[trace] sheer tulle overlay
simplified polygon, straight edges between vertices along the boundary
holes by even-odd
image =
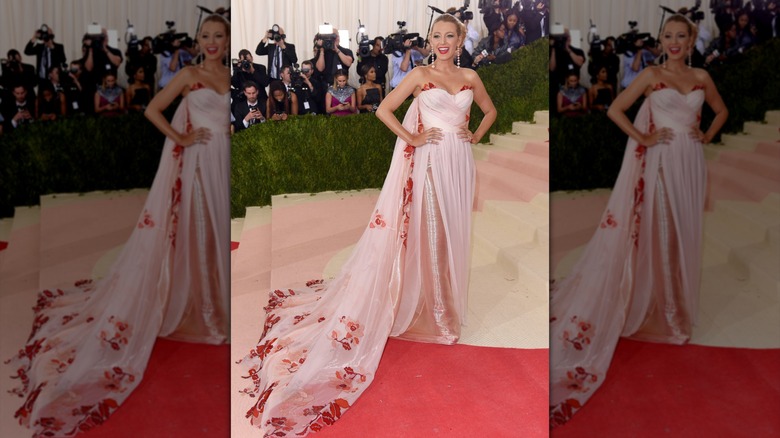
[[[454,95],[431,84],[414,100],[402,124],[410,133],[436,126],[442,129],[444,138],[440,143],[414,148],[397,139],[389,172],[373,213],[363,235],[338,275],[332,281],[312,280],[304,290],[278,290],[271,292],[263,332],[256,348],[240,361],[246,368],[245,376],[252,384],[242,391],[253,399],[246,417],[267,436],[302,435],[331,424],[349,408],[372,381],[388,337],[395,336],[418,341],[451,344],[456,342],[466,313],[471,217],[475,172],[470,144],[457,136],[458,126],[467,121],[473,93],[466,87]]]
[[[682,344],[689,340],[697,311],[700,276],[702,223],[706,184],[706,166],[701,144],[690,136],[691,128],[698,123],[705,92],[699,86],[685,95],[660,83],[641,106],[634,125],[642,132],[668,127],[675,132],[671,143],[645,147],[629,139],[620,173],[600,224],[580,259],[565,278],[551,292],[550,340],[551,350],[551,426],[563,424],[578,410],[603,382],[619,338],[625,336],[648,341]]]
[[[20,423],[33,429],[35,436],[69,436],[102,423],[129,395],[141,380],[156,338],[162,336],[180,340],[217,344],[227,341],[229,317],[229,140],[227,113],[228,97],[197,85],[180,103],[171,125],[178,131],[206,126],[213,133],[211,142],[183,148],[167,138],[157,173],[137,225],[108,274],[99,281],[85,280],[77,282],[72,290],[45,290],[39,294],[32,333],[26,346],[10,361],[16,369],[20,386],[13,391],[26,400],[16,413]]]

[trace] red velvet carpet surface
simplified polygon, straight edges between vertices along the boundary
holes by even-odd
[[[777,413],[780,401],[780,350],[707,347],[695,345],[677,346],[634,341],[622,339],[619,343],[604,384],[588,402],[566,425],[553,429],[552,438],[586,437],[759,437],[780,437],[780,417]]]
[[[458,344],[451,346],[418,343],[392,339],[388,343],[372,384],[351,409],[333,425],[313,436],[319,437],[357,438],[434,437],[547,437],[547,425],[537,420],[547,416],[547,406],[538,402],[548,396],[548,349],[521,349],[478,347]]]
[[[122,406],[113,413],[107,422],[83,435],[90,438],[157,437],[203,437],[226,438],[230,436],[229,423],[230,402],[229,385],[229,345],[213,346],[158,339],[153,350],[143,381]]]

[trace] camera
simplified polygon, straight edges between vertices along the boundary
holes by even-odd
[[[464,22],[469,20],[473,20],[474,16],[473,12],[467,10],[470,4],[470,0],[465,0],[463,6],[451,14],[459,16],[459,21]]]
[[[618,54],[633,53],[637,49],[636,44],[637,41],[642,41],[642,48],[650,48],[655,46],[656,42],[654,38],[648,33],[639,33],[637,29],[636,30],[637,22],[635,21],[628,21],[630,31],[621,35],[616,38],[615,52]]]
[[[295,63],[290,67],[291,83],[291,87],[292,91],[297,91],[305,87],[305,82],[303,79],[301,70],[299,64]]]
[[[251,66],[252,68],[251,62],[248,60],[245,59],[238,61],[236,65],[238,69],[239,69],[244,72],[249,73],[251,70]]]
[[[369,38],[366,32],[365,28],[359,20],[359,26],[357,34],[358,46],[358,56],[362,58],[369,56],[373,46],[373,42]]]
[[[37,32],[38,36],[42,41],[47,42],[53,39],[53,35],[50,31],[49,27],[45,24],[44,25],[43,23]]]
[[[270,37],[273,41],[278,42],[283,39],[286,39],[286,35],[281,33],[280,32],[280,27],[276,24],[274,24],[271,29],[267,30],[267,34],[270,33]]]
[[[425,47],[425,42],[423,38],[419,36],[419,33],[407,33],[405,21],[398,21],[399,30],[397,32],[389,35],[385,40],[384,54],[394,54],[399,57],[402,56],[406,49],[410,49],[415,46],[421,48]],[[408,48],[404,46],[404,42],[408,40],[413,40],[411,47]]]
[[[189,37],[187,33],[176,33],[174,21],[165,21],[167,30],[161,33],[154,38],[152,42],[153,52],[155,54],[163,54],[167,56],[171,54],[175,49],[173,45],[174,41],[180,41],[182,47],[192,47],[193,40]]]

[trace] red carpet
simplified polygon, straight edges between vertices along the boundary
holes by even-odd
[[[387,345],[373,383],[350,410],[332,426],[313,436],[318,438],[335,437],[343,438],[424,437],[546,437],[548,432],[548,349],[513,349],[478,347],[463,345],[448,346],[410,342],[391,339]]]
[[[115,411],[106,423],[83,436],[91,438],[104,437],[108,438],[155,437],[191,437],[226,438],[230,436],[229,425],[230,400],[229,387],[229,345],[213,346],[158,339],[153,350],[143,381],[126,402]]]
[[[780,402],[780,349],[766,350],[706,347],[693,345],[678,346],[621,340],[604,384],[583,408],[565,426],[554,429],[552,438],[583,437],[780,437],[780,417],[777,413]]]

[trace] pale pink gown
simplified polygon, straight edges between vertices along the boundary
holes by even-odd
[[[429,83],[412,103],[402,124],[410,133],[437,126],[442,129],[445,138],[438,144],[414,148],[397,139],[390,168],[374,212],[352,254],[334,280],[327,282],[311,281],[305,290],[276,290],[270,294],[263,332],[256,348],[240,362],[245,366],[245,376],[252,384],[242,391],[252,397],[246,417],[265,436],[303,435],[331,424],[349,408],[372,381],[388,337],[395,336],[417,341],[450,344],[457,342],[466,312],[471,218],[475,170],[470,144],[457,136],[458,126],[467,120],[473,96],[467,86],[454,95]]]
[[[217,344],[227,342],[229,317],[229,97],[196,85],[179,105],[171,125],[178,130],[205,127],[212,131],[211,142],[183,148],[166,139],[159,167],[136,227],[107,275],[98,281],[82,280],[71,290],[45,290],[39,294],[32,333],[26,346],[10,361],[16,369],[20,385],[14,392],[25,400],[15,414],[20,423],[32,429],[34,436],[70,436],[100,424],[126,399],[141,380],[156,338],[162,336],[180,340]]]
[[[697,312],[701,260],[702,220],[706,187],[706,166],[701,143],[689,137],[692,127],[698,124],[705,93],[701,85],[684,94],[659,83],[641,107],[634,124],[642,132],[668,127],[675,131],[671,144],[659,144],[648,148],[629,138],[620,173],[600,224],[581,257],[566,278],[552,288],[550,312],[551,387],[550,420],[552,427],[565,423],[593,394],[603,382],[619,338],[625,336],[647,341],[682,344],[689,340]]]

